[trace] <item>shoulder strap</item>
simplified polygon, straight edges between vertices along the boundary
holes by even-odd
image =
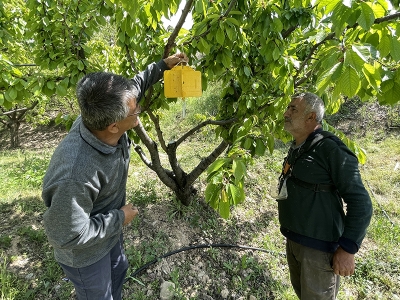
[[[309,138],[311,141],[306,151],[312,150],[315,146],[317,146],[319,142],[326,138],[329,138],[333,140],[339,145],[343,144],[343,143],[337,136],[332,133],[328,131],[318,130],[311,136]]]
[[[307,152],[311,150],[317,146],[324,138],[329,138],[335,141],[338,145],[343,142],[336,136],[332,133],[321,129],[316,131],[311,135],[308,138],[306,142],[308,144],[303,153]],[[315,192],[334,192],[337,190],[335,185],[327,184],[314,184],[303,181],[293,176],[289,176],[290,180],[291,180],[296,184],[305,188],[313,190]]]

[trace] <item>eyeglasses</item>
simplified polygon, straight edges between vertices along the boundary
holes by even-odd
[[[129,115],[126,117],[134,116],[138,116],[141,112],[141,107],[138,105],[135,112],[131,114],[127,114]]]

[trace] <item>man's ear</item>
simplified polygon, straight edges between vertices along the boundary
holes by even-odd
[[[308,118],[306,119],[312,120],[316,120],[316,113],[314,112],[310,112]]]
[[[113,123],[111,124],[108,126],[107,126],[106,130],[113,134],[118,133],[119,129],[119,127],[117,123]]]

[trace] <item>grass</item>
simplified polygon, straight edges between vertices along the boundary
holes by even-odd
[[[129,278],[124,287],[124,300],[159,299],[160,284],[166,280],[174,283],[174,299],[199,299],[208,295],[216,299],[222,299],[222,295],[228,294],[227,299],[249,299],[250,295],[258,299],[297,299],[290,285],[284,250],[284,239],[279,230],[276,201],[271,197],[286,149],[285,145],[277,144],[277,150],[271,155],[256,159],[249,168],[246,180],[246,202],[233,209],[230,220],[222,220],[204,201],[205,179],[203,175],[195,184],[200,196],[189,207],[183,206],[176,201],[172,193],[140,161],[136,155],[132,156],[127,189],[128,200],[139,207],[139,217],[124,229],[126,252],[130,262],[129,275],[147,263],[167,253],[190,245],[223,243],[247,245],[268,250],[260,251],[220,248],[192,249],[175,254],[158,261],[133,278]],[[70,282],[63,280],[65,276],[53,257],[52,250],[46,239],[41,221],[45,208],[41,198],[41,181],[48,164],[53,148],[37,150],[0,150],[0,175],[3,183],[0,187],[0,211],[3,217],[0,223],[0,261],[1,299],[52,299],[73,300],[73,287]],[[396,169],[396,163],[400,161],[400,140],[398,134],[376,134],[371,129],[353,137],[368,153],[367,163],[360,169],[374,205],[374,214],[361,250],[356,256],[356,273],[350,277],[343,278],[338,299],[400,299],[400,255],[398,251],[400,240],[400,169]],[[187,116],[182,120],[182,102],[172,103],[170,111],[163,116],[162,124],[170,134],[167,140],[179,135],[191,124],[195,124],[205,116],[212,115],[215,110],[215,102],[210,96],[202,101],[186,99]],[[214,141],[212,131],[207,128],[179,148],[180,163],[188,170],[198,163],[198,159],[212,149]]]

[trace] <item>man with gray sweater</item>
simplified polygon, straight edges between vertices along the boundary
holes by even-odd
[[[185,54],[179,53],[149,65],[146,69],[130,80],[116,74],[101,72],[88,74],[78,83],[76,92],[81,112],[68,134],[55,150],[44,178],[42,196],[47,209],[44,215],[44,225],[48,239],[54,250],[55,258],[74,285],[78,299],[109,300],[121,299],[123,282],[128,268],[128,262],[124,254],[122,228],[133,220],[138,213],[137,208],[126,202],[126,185],[130,156],[130,148],[131,142],[125,132],[138,125],[140,109],[139,102],[147,89],[161,79],[164,71],[171,68],[180,62],[189,60]]]

